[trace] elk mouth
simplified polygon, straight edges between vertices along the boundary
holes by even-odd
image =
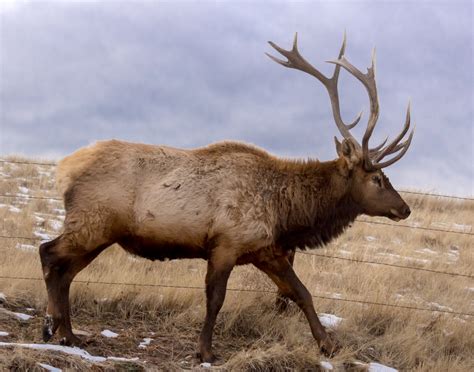
[[[393,208],[390,211],[391,215],[387,217],[389,217],[392,220],[396,222],[397,222],[403,219],[407,218],[407,216],[402,215],[400,212]]]

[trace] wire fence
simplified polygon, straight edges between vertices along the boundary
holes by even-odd
[[[416,229],[421,230],[437,232],[458,234],[472,236],[474,236],[474,232],[469,232],[463,231],[453,230],[434,228],[408,225],[404,224],[397,224],[389,223],[378,221],[371,221],[364,219],[357,219],[353,222],[360,223],[382,225],[400,228]],[[44,196],[40,196],[21,194],[11,195],[13,194],[0,194],[0,197],[7,198],[18,198],[18,197],[27,199],[44,200],[62,201],[62,198]]]
[[[312,297],[315,298],[333,301],[338,301],[354,303],[365,305],[380,306],[420,311],[440,313],[462,316],[473,317],[474,313],[460,312],[454,311],[452,310],[427,308],[414,306],[380,302],[355,299],[315,295],[311,294]],[[143,283],[121,282],[96,281],[80,280],[74,280],[73,283],[83,284],[87,285],[92,284],[119,286],[148,287],[154,287],[175,289],[196,290],[204,291],[206,287],[198,286],[173,285],[157,283]],[[277,292],[263,289],[243,288],[228,288],[225,290],[232,292],[240,292],[261,293],[276,294]],[[43,278],[35,277],[24,277],[0,275],[0,279],[2,279],[36,281],[43,281]]]
[[[346,257],[327,255],[319,253],[315,253],[302,250],[299,250],[296,252],[305,255],[318,257],[330,259],[342,260],[355,263],[361,263],[366,264],[387,266],[392,267],[427,272],[452,276],[464,277],[474,279],[474,275],[470,274],[450,272],[425,268],[395,264],[383,262],[366,260],[362,259],[357,259]],[[24,240],[38,242],[44,240],[44,238],[38,237],[11,236],[0,235],[0,239]]]
[[[421,195],[432,197],[448,198],[453,199],[465,200],[470,201],[474,201],[474,198],[457,196],[455,195],[451,195],[435,193],[427,193],[405,190],[400,190],[399,192],[408,194]],[[56,166],[58,163],[50,162],[40,162],[20,161],[4,159],[0,159],[0,163],[22,164],[27,165],[31,165],[52,166]]]
[[[436,274],[446,275],[456,277],[474,278],[472,274],[457,273],[417,267],[360,259],[314,253],[303,251],[298,251],[298,253],[329,259],[342,260],[348,262],[361,264],[380,265],[411,270],[428,272]],[[432,309],[406,305],[402,305],[346,298],[338,298],[316,295],[311,297],[334,301],[341,301],[369,305],[408,309],[411,310],[435,312],[466,316],[474,316],[474,314],[442,309]],[[74,283],[87,284],[115,285],[143,287],[154,287],[182,289],[204,290],[204,287],[174,285],[119,282],[95,281],[75,280]],[[428,231],[459,234],[472,236],[474,233],[470,232],[407,225],[403,224],[396,224],[359,219],[354,222],[368,224],[392,226],[392,227],[416,229]],[[0,194],[0,197],[7,198],[17,198],[19,197],[27,199],[62,201],[62,198],[51,196],[19,194],[14,195],[10,194]],[[472,201],[474,198],[461,197],[457,196],[401,190],[402,193],[455,199]],[[4,235],[0,235],[0,239],[12,239],[38,242],[45,239],[42,237],[12,236]],[[19,161],[0,159],[0,163],[25,164],[47,166],[55,166],[55,163],[50,163]],[[275,293],[277,292],[257,289],[235,288],[228,288],[227,291],[240,292],[267,293]],[[0,276],[0,279],[42,281],[43,278],[4,276]]]

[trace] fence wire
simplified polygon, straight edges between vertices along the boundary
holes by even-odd
[[[312,297],[326,300],[348,302],[366,305],[383,306],[387,307],[407,309],[411,310],[432,312],[471,317],[474,316],[473,313],[458,312],[450,310],[434,309],[405,305],[401,305],[371,301],[346,298],[336,298],[327,296],[315,295],[311,294]],[[144,287],[154,287],[178,289],[205,290],[205,288],[200,286],[194,286],[174,285],[150,283],[113,282],[101,281],[74,280],[73,283],[83,284],[87,285],[92,284],[125,286]],[[237,292],[264,293],[275,294],[278,292],[260,289],[242,288],[227,288],[226,291]],[[43,278],[35,277],[18,277],[1,275],[0,279],[24,280],[35,281],[43,281]]]
[[[342,260],[354,263],[368,264],[375,265],[379,265],[412,270],[421,271],[452,276],[463,277],[474,279],[474,275],[470,274],[450,272],[438,270],[409,266],[389,263],[384,262],[374,261],[344,257],[338,256],[328,255],[300,250],[296,252],[305,255],[331,259]],[[21,240],[36,241],[34,242],[40,241],[45,239],[38,237],[30,237],[12,236],[0,235],[0,239],[12,239]]]
[[[398,224],[388,223],[377,221],[371,221],[363,219],[357,219],[353,222],[358,223],[363,223],[370,224],[383,225],[390,226],[398,228],[406,228],[437,232],[450,233],[472,236],[474,236],[474,232],[469,232],[452,230],[433,228],[418,226],[414,226],[403,224]],[[47,200],[62,201],[62,198],[43,196],[28,195],[22,194],[11,195],[9,194],[0,194],[0,197],[9,198],[19,198],[17,197],[28,199]]]
[[[466,197],[462,197],[454,195],[441,194],[433,193],[427,193],[405,190],[400,190],[399,192],[408,194],[421,195],[433,197],[449,198],[454,199],[465,200],[470,201],[474,201],[474,198]],[[24,164],[40,165],[45,166],[56,166],[57,164],[58,163],[50,162],[52,163],[44,162],[39,162],[19,161],[3,159],[0,159],[0,163]]]

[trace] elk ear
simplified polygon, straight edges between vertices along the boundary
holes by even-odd
[[[344,139],[341,144],[336,137],[334,137],[336,146],[336,150],[339,157],[344,159],[346,162],[349,170],[353,169],[353,167],[359,163],[361,159],[360,153],[353,142],[349,139]]]

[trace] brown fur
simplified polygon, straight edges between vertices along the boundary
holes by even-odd
[[[359,214],[382,215],[393,218],[407,214],[407,207],[380,171],[368,172],[364,170],[357,152],[340,153],[338,159],[328,162],[283,160],[255,147],[235,142],[223,142],[193,150],[186,150],[111,140],[97,143],[67,157],[59,163],[57,174],[58,189],[64,195],[66,215],[63,233],[59,238],[40,247],[43,270],[49,293],[48,318],[44,333],[46,341],[58,329],[67,344],[79,341],[72,333],[69,317],[68,291],[70,283],[76,274],[110,244],[117,243],[131,253],[151,259],[201,258],[208,260],[208,273],[206,277],[207,315],[199,343],[202,360],[210,361],[214,359],[211,349],[212,331],[217,314],[224,300],[227,280],[234,265],[251,263],[269,275],[279,288],[280,295],[290,298],[298,304],[307,317],[314,336],[322,348],[330,352],[335,347],[318,320],[308,292],[297,278],[291,266],[295,248],[318,248],[343,232]],[[373,176],[378,174],[384,187],[374,186]]]

